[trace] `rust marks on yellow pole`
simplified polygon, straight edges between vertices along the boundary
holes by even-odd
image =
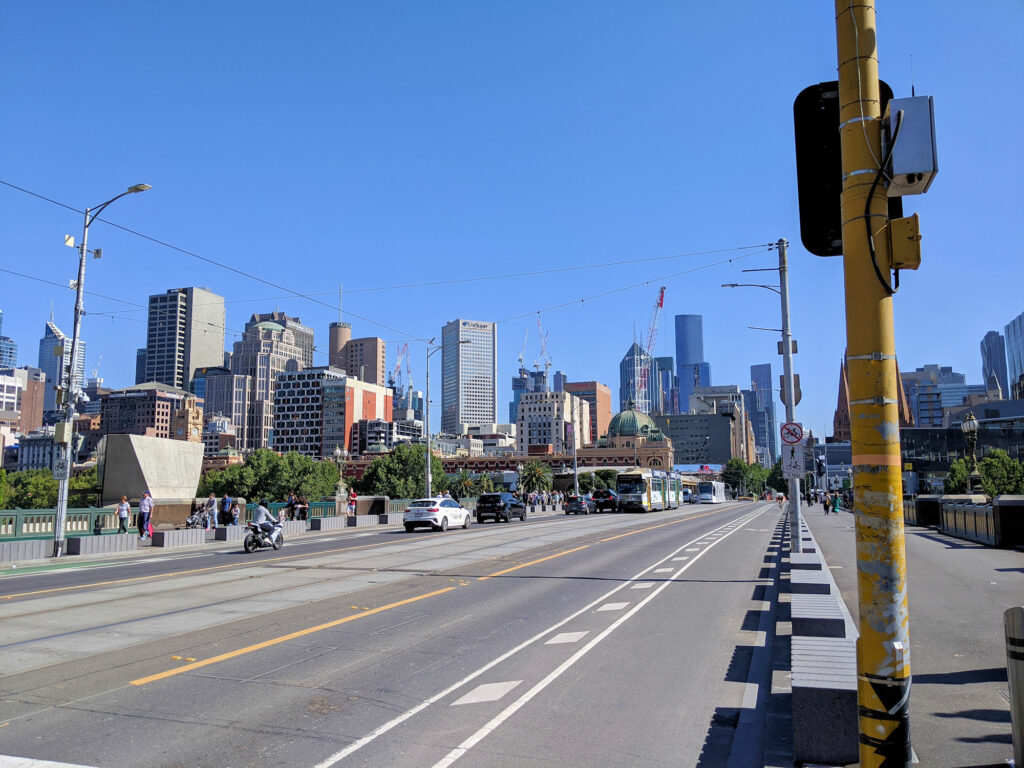
[[[897,380],[891,291],[885,284],[890,275],[886,186],[880,182],[869,200],[882,156],[877,48],[874,0],[835,0],[843,180],[841,203],[852,446],[859,603],[858,692],[861,766],[905,766],[911,762],[908,710],[910,683],[909,636],[897,395]]]

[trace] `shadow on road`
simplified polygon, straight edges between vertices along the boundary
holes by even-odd
[[[740,714],[740,708],[733,708],[717,707],[714,713],[697,763],[697,768],[721,768],[727,764]]]
[[[942,718],[962,718],[990,722],[1010,723],[1011,718],[1009,710],[987,709],[972,709],[949,713],[935,712],[934,716]]]
[[[913,684],[945,684],[956,685],[972,683],[1007,682],[1007,670],[1001,667],[987,669],[969,670],[964,670],[956,672],[925,674],[913,674]]]

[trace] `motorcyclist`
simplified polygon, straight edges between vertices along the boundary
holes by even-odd
[[[261,499],[254,512],[252,522],[257,525],[262,531],[268,535],[272,533],[274,524],[278,523],[278,519],[273,516],[268,509],[270,502],[266,499]]]

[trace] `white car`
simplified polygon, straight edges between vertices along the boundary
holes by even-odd
[[[468,529],[472,515],[457,502],[450,498],[439,497],[431,499],[421,499],[411,502],[404,512],[403,520],[406,532],[411,532],[418,527],[429,527],[433,530],[446,531],[449,527],[458,526]]]

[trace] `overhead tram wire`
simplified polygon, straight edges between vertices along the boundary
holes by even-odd
[[[210,264],[285,292],[292,296],[304,299],[323,306],[334,311],[338,311],[338,307],[247,272],[238,268],[217,261],[188,250],[97,216],[97,221],[101,221],[117,229]],[[416,341],[426,341],[426,339],[346,310],[345,314]],[[69,205],[0,179],[1,184],[80,214],[84,212]]]

